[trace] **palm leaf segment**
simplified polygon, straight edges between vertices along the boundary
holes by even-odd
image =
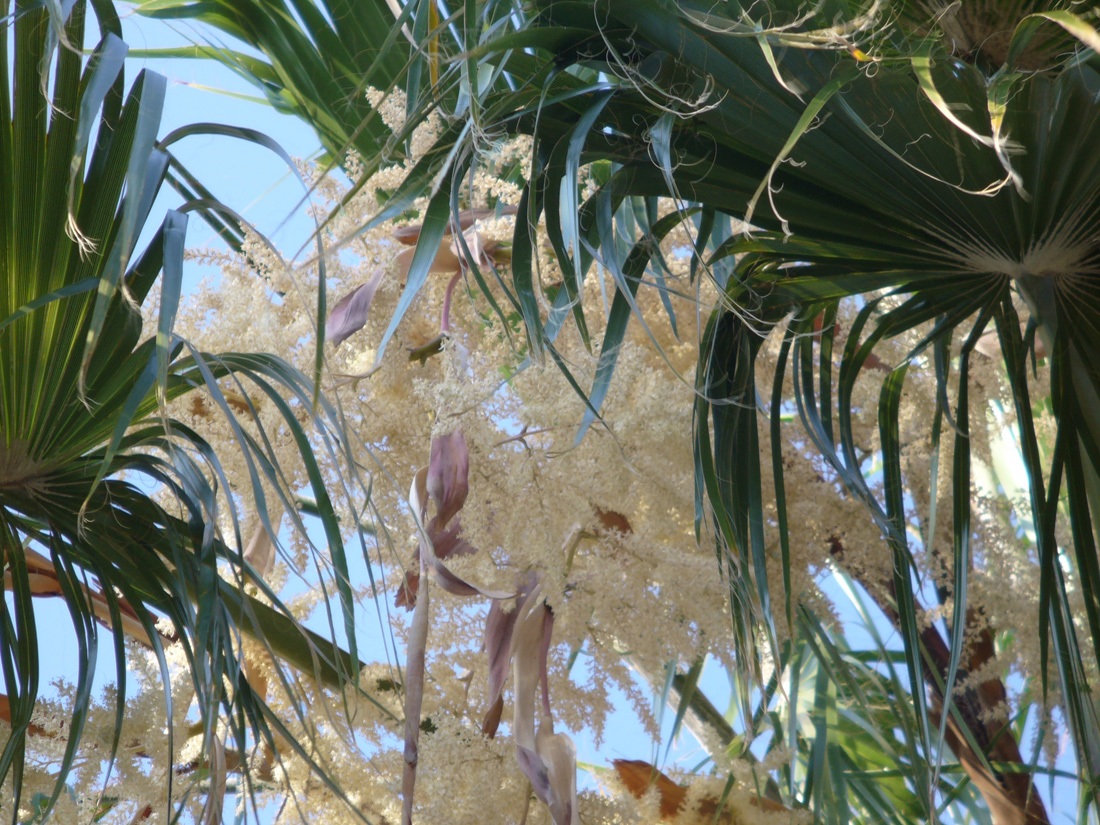
[[[77,748],[89,703],[98,645],[97,618],[113,629],[120,727],[126,687],[123,631],[156,650],[163,666],[166,641],[183,644],[207,736],[222,706],[242,754],[250,731],[270,737],[264,705],[252,694],[241,670],[239,633],[244,630],[307,672],[334,683],[359,671],[355,659],[299,627],[260,580],[252,579],[276,604],[265,606],[219,575],[219,563],[229,562],[243,584],[239,536],[224,538],[213,528],[226,505],[213,480],[221,474],[218,458],[199,435],[160,413],[167,401],[200,387],[232,418],[217,379],[229,377],[239,390],[246,384],[284,410],[285,425],[301,447],[310,478],[319,479],[309,440],[284,397],[309,410],[313,402],[311,382],[278,359],[248,355],[205,356],[172,336],[172,322],[180,294],[186,214],[171,210],[147,247],[139,253],[137,243],[170,160],[155,144],[165,92],[165,79],[143,71],[127,92],[122,75],[126,51],[111,3],[95,3],[103,38],[87,60],[83,56],[86,4],[66,4],[67,18],[52,4],[0,4],[0,69],[4,79],[0,103],[0,498],[0,551],[9,598],[0,603],[0,656],[11,735],[0,750],[0,777],[12,776],[17,810],[44,643],[35,622],[33,595],[60,595],[68,604],[79,649],[73,718],[55,792],[59,794]],[[258,438],[236,427],[252,473],[259,519],[272,530],[260,485],[277,490],[295,489]],[[159,280],[159,319],[153,335],[144,337],[140,307]],[[340,540],[325,490],[315,489],[333,535]]]

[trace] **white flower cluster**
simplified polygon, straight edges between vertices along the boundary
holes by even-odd
[[[222,268],[219,285],[206,284],[181,307],[178,331],[203,351],[261,350],[276,353],[309,371],[316,342],[315,290],[327,289],[330,334],[339,327],[339,343],[325,342],[326,390],[350,433],[354,454],[322,467],[344,523],[351,543],[363,540],[370,571],[351,583],[381,625],[358,691],[337,697],[304,677],[287,677],[260,645],[245,643],[249,681],[348,798],[320,782],[303,756],[282,739],[234,756],[260,801],[279,800],[281,821],[355,822],[347,803],[372,820],[400,820],[405,672],[396,662],[409,635],[409,613],[395,604],[417,572],[417,530],[406,495],[435,438],[460,430],[469,449],[469,496],[460,513],[461,537],[474,552],[455,553],[445,564],[460,580],[507,592],[535,573],[554,619],[547,683],[557,727],[603,740],[615,695],[627,696],[643,729],[657,737],[656,719],[635,673],[658,678],[670,662],[688,665],[704,656],[735,669],[728,588],[715,563],[713,536],[697,538],[691,437],[694,372],[703,323],[720,297],[711,283],[691,284],[681,236],[673,233],[662,247],[678,329],[674,332],[659,291],[646,284],[637,295],[640,314],[618,349],[616,371],[598,421],[578,444],[576,434],[586,406],[556,365],[532,366],[518,315],[491,270],[507,268],[518,189],[504,174],[526,163],[530,147],[517,140],[487,157],[466,195],[465,245],[485,253],[468,262],[454,233],[444,239],[427,280],[383,351],[381,342],[405,287],[416,224],[409,221],[358,231],[440,128],[434,120],[418,126],[407,162],[379,171],[345,204],[345,188],[333,178],[315,181],[325,202],[325,284],[316,266],[293,268],[262,240],[249,236],[242,256],[204,253]],[[504,727],[495,739],[482,734],[489,703],[489,663],[482,647],[488,601],[456,597],[435,587],[431,601],[415,803],[417,823],[549,822],[549,809],[534,804]],[[874,521],[829,465],[814,454],[798,419],[781,423],[793,597],[835,628],[842,613],[818,585],[833,569],[844,569],[880,603],[889,601],[894,561]],[[974,481],[974,582],[967,603],[987,627],[1014,631],[1012,642],[959,689],[1008,673],[1036,674],[1039,644],[1027,630],[1038,590],[1036,566],[1017,522],[1027,508],[995,499],[988,479]],[[913,546],[931,587],[950,588],[952,580],[951,465],[953,433],[945,426],[934,471],[928,421],[938,399],[934,366],[922,355],[909,372],[901,428]],[[127,706],[126,726],[111,788],[124,818],[146,803],[162,811],[164,771],[203,762],[202,738],[188,729],[186,662],[171,661],[176,754],[152,752],[165,726],[157,663],[135,649],[130,658],[143,686]],[[297,536],[277,548],[266,579],[303,620],[324,612],[321,583],[331,588],[331,558]],[[558,356],[582,387],[592,387],[615,282],[597,266],[580,289],[592,344],[567,325],[555,341]],[[268,399],[249,386],[226,382],[223,395],[249,433],[266,437],[284,469],[288,496],[308,486],[295,441]],[[719,767],[739,780],[729,801],[737,822],[807,822],[806,813],[762,808],[752,783],[795,757],[777,744],[762,766],[725,756],[718,740],[707,743]],[[881,373],[868,368],[852,389],[858,468],[872,496],[881,496],[877,415]],[[171,412],[215,446],[230,480],[249,476],[231,428],[197,392],[175,402]],[[997,370],[974,355],[971,426],[979,465],[995,468],[1000,441],[984,434],[1005,388]],[[612,778],[613,798],[588,791],[579,794],[580,818],[588,824],[653,821],[663,800],[654,790],[637,801]],[[62,713],[45,704],[36,718],[38,765],[26,780],[33,791],[63,753]],[[767,421],[760,428],[770,581],[783,582]],[[685,823],[723,796],[724,779],[699,779],[686,788]],[[85,741],[90,765],[109,744],[111,701],[96,703]],[[545,237],[540,236],[537,285],[545,310],[563,275]],[[64,821],[89,822],[96,770],[88,769],[65,804]],[[370,89],[367,98],[395,132],[406,123],[403,95]],[[762,397],[769,397],[782,328],[763,344],[759,378]],[[875,349],[885,369],[903,360],[923,330]],[[929,628],[951,620],[951,599],[924,617]],[[836,353],[859,306],[842,306]],[[481,269],[494,301],[473,285],[472,264]],[[773,616],[782,642],[792,634],[781,609]],[[1015,711],[998,705],[997,719]]]

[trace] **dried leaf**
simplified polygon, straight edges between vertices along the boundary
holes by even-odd
[[[490,606],[485,622],[483,647],[488,656],[489,665],[488,691],[490,704],[494,703],[501,698],[504,683],[511,660],[511,648],[513,632],[519,610],[515,609],[506,612],[498,601],[493,601]]]
[[[452,556],[470,555],[477,552],[476,548],[460,536],[462,523],[456,519],[454,523],[434,539],[435,554],[440,560]],[[415,573],[406,573],[395,597],[395,607],[404,607],[411,610],[416,601],[416,595],[419,583],[419,575]],[[447,569],[444,578],[448,577],[462,582]],[[415,552],[414,561],[419,565],[420,553],[419,547]],[[446,582],[440,581],[442,585],[447,588]],[[469,593],[459,593],[459,595],[473,595]]]
[[[439,531],[456,515],[463,505],[468,495],[469,456],[466,441],[461,431],[457,430],[449,434],[432,439],[426,485],[427,491],[437,508],[436,515],[432,523]]]
[[[548,769],[536,750],[517,744],[516,749],[516,759],[521,771],[528,779],[536,796],[545,804],[549,804],[551,788]]]
[[[43,597],[60,597],[64,595],[55,567],[50,559],[27,547],[24,552],[28,575],[28,582],[32,596]],[[125,599],[115,599],[115,605],[118,611],[121,631],[146,647],[152,647],[152,643],[136,610]],[[82,590],[89,602],[95,617],[106,628],[113,628],[110,604],[102,591],[82,583],[78,583],[78,587]],[[3,576],[3,588],[9,591],[12,587],[11,572],[5,572]]]
[[[539,650],[539,679],[542,690],[542,709],[546,717],[550,717],[551,709],[549,695],[548,662],[549,649],[551,645],[554,617],[553,612],[549,607],[544,605],[543,622],[542,627],[543,635]]]
[[[494,738],[499,726],[502,716],[504,704],[502,696],[497,696],[496,700],[493,702],[483,718],[482,727],[482,733],[490,739]]]
[[[663,820],[677,819],[683,807],[687,796],[688,788],[675,782],[650,763],[639,760],[613,760],[613,766],[621,782],[634,797],[641,798],[652,787],[656,787],[659,799],[659,812]],[[705,797],[700,800],[696,815],[690,822],[724,825],[734,825],[738,820],[731,808],[721,800],[711,797]],[[790,809],[780,803],[762,796],[749,796],[748,805],[770,813],[790,813]]]
[[[458,213],[458,224],[461,231],[465,232],[478,220],[495,217],[497,210],[480,208],[463,210]],[[402,244],[412,246],[416,244],[422,230],[422,222],[397,228],[392,232],[392,236]],[[455,223],[453,219],[448,225],[445,231],[445,236],[452,236]],[[516,213],[516,207],[507,206],[502,209],[503,214],[512,214]]]
[[[538,588],[538,578],[530,572],[519,588],[514,609],[506,611],[500,601],[492,601],[486,618],[482,649],[488,654],[489,664],[488,693],[490,705],[483,722],[483,732],[492,737],[495,733],[502,710],[502,691],[512,661],[513,651],[513,634],[516,623],[531,595]]]
[[[541,597],[541,588],[536,586],[514,611],[517,615],[511,638],[510,655],[512,662],[514,698],[512,731],[516,746],[516,755],[518,766],[531,783],[536,795],[545,803],[550,804],[551,786],[547,767],[538,753],[535,724],[536,692],[541,679],[540,656],[544,634],[544,621],[547,609]]]
[[[441,528],[446,524],[437,514],[425,527],[424,520],[427,512],[429,468],[420,468],[414,477],[409,496],[410,507],[416,520],[419,534],[419,551],[422,567],[428,569],[437,583],[448,592],[463,596],[481,595],[494,599],[509,599],[513,594],[507,591],[499,591],[480,587],[454,574],[444,563],[435,550],[435,540],[447,537]],[[455,513],[465,499],[468,464],[461,459],[465,449],[465,441],[461,440],[462,449],[448,458],[440,458],[437,462],[437,474],[434,482],[436,493],[432,496],[440,507],[451,507]],[[468,545],[460,550],[454,545],[447,550],[451,553],[468,554],[476,550]],[[455,467],[455,461],[463,461],[464,467]],[[456,449],[453,443],[448,449]]]
[[[262,523],[257,525],[243,555],[245,560],[256,572],[262,578],[266,579],[273,570],[275,560],[274,543]],[[273,522],[273,527],[277,526]]]
[[[555,825],[580,825],[576,789],[576,750],[572,741],[566,734],[554,734],[551,718],[547,715],[542,719],[536,741],[538,754],[544,764],[548,779],[550,797],[546,800]]]
[[[439,560],[435,559],[430,565],[432,570],[434,580],[443,590],[454,595],[468,597],[479,595],[485,595],[491,598],[505,598],[508,594],[501,591],[495,591],[485,590],[463,579],[455,574]]]
[[[554,733],[549,700],[547,672],[547,658],[553,626],[553,614],[543,600],[540,586],[536,583],[522,599],[514,612],[510,650],[514,684],[513,733],[516,743],[516,758],[520,769],[529,780],[535,793],[550,809],[554,825],[579,825],[576,796],[576,771],[575,748],[567,735]],[[542,704],[539,728],[535,731],[536,689],[542,685]],[[494,682],[491,674],[491,696]]]
[[[455,519],[447,528],[439,532],[433,532],[431,523],[429,526],[429,532],[432,537],[436,556],[441,559],[446,559],[452,556],[459,556],[472,555],[478,550],[461,536],[461,519]]]
[[[243,672],[247,681],[253,692],[263,700],[268,698],[269,680],[268,676],[274,663],[271,652],[266,646],[254,643],[248,643],[242,646]],[[244,559],[260,577],[266,579],[273,571],[275,559],[275,547],[273,539],[263,524],[258,523],[243,554]],[[271,521],[272,527],[278,531],[278,518]]]
[[[370,280],[343,297],[333,308],[326,323],[326,340],[338,345],[365,325],[373,298],[385,272],[385,268],[379,268]]]
[[[540,654],[544,633],[543,626],[546,607],[542,600],[540,586],[536,586],[515,610],[517,615],[511,638],[510,655],[512,662],[514,699],[513,718],[513,736],[519,748],[525,748],[535,753],[535,723],[536,693],[540,680]]]
[[[419,585],[419,575],[415,573],[406,573],[395,597],[395,607],[404,607],[408,610],[412,609],[416,602]]]
[[[660,814],[663,819],[669,819],[675,816],[683,804],[688,790],[676,783],[651,764],[641,760],[613,760],[613,766],[620,780],[630,793],[637,798],[644,796],[651,786],[656,786],[660,802]]]
[[[597,506],[594,509],[602,529],[610,531],[616,531],[625,534],[629,534],[633,532],[631,523],[625,516],[617,512],[609,510],[604,510]]]

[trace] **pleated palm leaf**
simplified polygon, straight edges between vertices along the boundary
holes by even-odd
[[[240,633],[262,641],[272,654],[333,685],[358,673],[357,660],[317,635],[304,631],[242,559],[240,535],[224,535],[216,525],[238,520],[217,455],[197,433],[166,415],[167,401],[196,390],[232,421],[254,477],[234,492],[273,530],[269,508],[289,505],[291,468],[281,468],[270,452],[251,401],[237,399],[242,424],[237,424],[218,379],[283,410],[282,423],[297,441],[308,477],[320,479],[310,437],[296,416],[315,405],[311,381],[280,360],[263,355],[198,353],[172,334],[173,317],[180,298],[186,213],[171,210],[144,250],[137,245],[170,159],[156,144],[166,86],[164,78],[143,71],[127,91],[122,74],[127,53],[111,3],[93,2],[103,39],[85,58],[86,5],[0,3],[0,296],[0,545],[7,596],[0,607],[0,665],[3,669],[3,715],[11,730],[0,750],[0,776],[12,782],[11,821],[19,819],[21,791],[43,656],[49,656],[50,631],[37,624],[33,596],[61,596],[69,609],[78,649],[73,711],[52,799],[35,801],[39,814],[50,809],[76,756],[90,703],[97,652],[102,657],[98,620],[111,629],[118,694],[114,752],[125,712],[127,672],[123,641],[128,635],[157,653],[167,678],[164,649],[171,642],[184,646],[207,746],[212,748],[221,711],[239,753],[269,740],[275,723],[244,677]],[[315,487],[340,577],[339,533],[323,487]],[[154,330],[144,331],[140,307],[159,285],[159,319]],[[274,602],[273,608],[242,592],[249,581]],[[345,565],[339,588],[350,620],[350,593]],[[284,499],[265,502],[264,486]]]

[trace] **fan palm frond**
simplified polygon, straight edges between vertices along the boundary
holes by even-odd
[[[127,52],[111,4],[94,3],[103,38],[87,58],[83,54],[87,5],[20,3],[0,7],[3,90],[0,100],[0,368],[0,537],[6,597],[0,608],[0,650],[9,736],[0,751],[0,775],[13,781],[13,816],[18,816],[29,735],[34,735],[41,659],[49,642],[36,619],[35,596],[60,596],[68,606],[78,647],[72,717],[51,800],[35,802],[41,812],[54,805],[77,754],[91,699],[96,658],[103,651],[101,622],[113,637],[118,699],[113,751],[118,748],[127,690],[126,635],[152,649],[165,669],[165,647],[180,645],[189,668],[206,741],[210,745],[221,709],[240,752],[271,739],[274,720],[249,685],[242,662],[241,633],[249,635],[310,677],[338,685],[358,678],[358,658],[304,628],[244,562],[237,514],[241,503],[255,510],[266,531],[276,530],[270,512],[292,503],[290,495],[311,482],[331,538],[339,588],[350,621],[350,592],[331,503],[320,482],[314,443],[338,457],[341,447],[334,414],[322,402],[315,416],[313,383],[273,356],[199,353],[173,334],[173,319],[180,299],[186,212],[170,211],[146,248],[137,244],[168,166],[168,156],[155,144],[167,87],[163,78],[143,71],[127,90],[122,74]],[[230,419],[251,472],[251,483],[230,492],[217,455],[199,434],[165,414],[169,400],[199,391]],[[301,448],[302,468],[281,467],[256,417],[229,409],[225,381],[253,398],[269,400],[283,411],[281,424]],[[160,306],[148,331],[140,308],[154,297]],[[264,601],[243,591],[247,582],[259,589]]]

